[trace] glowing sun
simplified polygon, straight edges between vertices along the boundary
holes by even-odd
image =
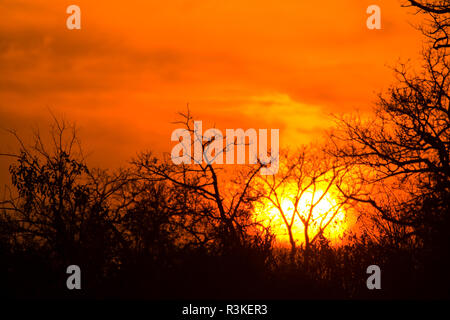
[[[345,207],[338,197],[329,190],[325,191],[320,189],[316,190],[306,190],[300,197],[292,191],[286,193],[286,196],[275,199],[266,199],[263,203],[256,211],[259,216],[266,224],[270,226],[276,237],[277,242],[282,245],[289,245],[289,237],[288,228],[291,228],[294,239],[298,246],[305,242],[305,228],[310,242],[322,230],[324,236],[333,243],[339,242],[347,228],[346,215]],[[297,202],[297,208],[295,211],[295,204]]]

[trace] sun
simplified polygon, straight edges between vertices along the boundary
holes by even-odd
[[[305,242],[305,224],[309,225],[307,230],[310,240],[323,228],[323,235],[334,244],[339,243],[347,229],[347,218],[346,209],[337,195],[330,190],[318,189],[314,190],[306,190],[298,200],[297,209],[295,211],[295,195],[294,191],[287,192],[285,196],[279,199],[281,210],[271,201],[267,198],[256,210],[260,218],[269,226],[276,237],[276,242],[281,245],[289,245],[289,236],[285,219],[290,223],[293,218],[292,227],[292,233],[298,246]],[[303,221],[299,218],[302,217]]]

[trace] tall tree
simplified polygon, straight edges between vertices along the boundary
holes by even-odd
[[[182,163],[174,164],[170,158],[158,159],[147,153],[142,153],[132,162],[136,169],[136,175],[138,179],[152,181],[157,180],[164,181],[186,192],[186,198],[195,195],[197,201],[194,219],[200,219],[212,228],[209,237],[215,237],[216,242],[225,250],[231,249],[253,243],[260,242],[261,248],[266,244],[270,246],[272,236],[264,231],[255,233],[256,230],[262,230],[262,224],[254,220],[252,214],[253,203],[260,197],[251,186],[256,176],[264,166],[260,161],[252,166],[247,166],[242,170],[234,170],[210,161],[197,162],[194,155],[190,156],[191,164]],[[205,155],[212,141],[195,130],[193,119],[188,110],[187,114],[181,114],[183,120],[177,124],[182,124],[187,131],[193,138],[198,140],[201,148],[201,155]],[[224,152],[230,147],[234,147],[235,141],[230,145],[226,145],[226,137],[221,137],[225,140],[224,148],[219,152]]]
[[[363,119],[356,117],[339,119],[338,124],[340,129],[332,134],[331,138],[336,147],[334,154],[338,157],[346,159],[363,168],[362,172],[365,183],[375,187],[371,192],[358,199],[373,207],[383,221],[404,227],[407,231],[404,236],[414,237],[418,240],[432,242],[439,241],[441,245],[448,246],[449,238],[446,231],[450,224],[450,161],[450,112],[449,81],[450,71],[448,58],[443,51],[430,49],[424,53],[424,65],[421,73],[412,73],[404,64],[396,70],[398,81],[386,94],[380,95],[374,117]]]
[[[116,175],[110,175],[101,170],[90,169],[85,162],[77,137],[75,127],[55,118],[49,138],[45,139],[37,131],[32,145],[27,145],[14,131],[10,131],[17,139],[19,146],[19,153],[7,155],[15,159],[10,168],[13,186],[7,198],[1,202],[2,219],[10,225],[11,240],[19,245],[39,247],[47,252],[54,260],[66,266],[76,261],[98,267],[98,272],[102,272],[102,269],[123,244],[123,239],[117,227],[119,213],[113,204],[118,202],[113,199],[128,181],[127,172],[121,172]]]
[[[281,158],[279,171],[277,175],[260,177],[264,190],[263,196],[266,200],[266,207],[274,207],[284,224],[288,235],[291,248],[291,257],[293,258],[297,249],[297,242],[301,243],[306,252],[335,224],[337,216],[348,208],[352,200],[347,197],[341,197],[338,188],[344,185],[350,171],[350,167],[344,166],[317,148],[311,146],[302,148],[296,152],[289,154],[286,150]],[[304,240],[300,242],[295,230],[301,230]]]

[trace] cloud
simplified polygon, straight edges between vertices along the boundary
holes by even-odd
[[[391,72],[386,66],[395,64],[399,57],[412,57],[418,52],[422,38],[408,23],[412,17],[394,1],[380,0],[383,31],[368,31],[365,25],[367,1],[356,0],[312,2],[289,0],[279,2],[268,0],[189,1],[177,0],[168,2],[131,0],[124,2],[77,0],[82,12],[82,30],[70,31],[65,28],[66,3],[47,0],[11,1],[0,2],[0,9],[4,14],[0,23],[0,111],[4,117],[0,125],[10,124],[25,129],[31,119],[42,122],[49,109],[78,123],[87,133],[84,141],[95,148],[108,165],[116,158],[120,163],[140,149],[167,150],[170,146],[170,131],[177,111],[184,111],[187,102],[198,117],[222,127],[280,127],[286,136],[280,140],[300,143],[313,139],[328,124],[323,115],[332,112],[348,112],[357,108],[368,110],[373,102],[375,92],[388,85],[392,79]]]

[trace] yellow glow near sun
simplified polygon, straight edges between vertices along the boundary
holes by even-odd
[[[345,208],[339,208],[339,202],[330,190],[326,193],[319,202],[320,197],[324,194],[324,190],[319,189],[314,192],[308,189],[301,198],[298,204],[298,212],[302,217],[307,218],[311,213],[310,224],[308,228],[308,232],[310,239],[316,235],[321,224],[323,225],[331,219],[331,221],[324,231],[324,236],[333,243],[337,243],[347,229]],[[257,209],[257,213],[270,225],[276,237],[277,242],[281,245],[289,245],[289,238],[286,226],[278,208],[277,208],[267,199],[264,204]],[[281,198],[281,207],[287,219],[290,220],[294,214],[293,189],[286,196]],[[292,229],[297,246],[304,242],[304,225],[296,214]],[[310,213],[311,203],[316,204]],[[331,217],[336,213],[334,218]]]

